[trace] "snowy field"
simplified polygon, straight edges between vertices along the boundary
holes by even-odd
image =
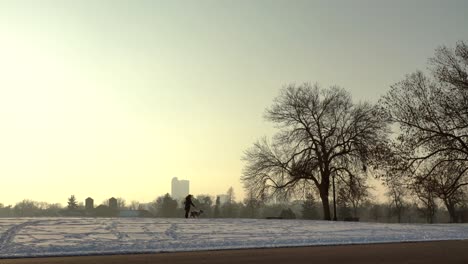
[[[446,240],[455,240],[468,239],[468,224],[458,224],[454,225],[444,224],[427,225],[421,224],[388,224],[294,220],[211,219],[167,219],[121,218],[0,218],[0,258],[42,256],[77,255],[164,252],[227,249],[277,247],[348,244]]]

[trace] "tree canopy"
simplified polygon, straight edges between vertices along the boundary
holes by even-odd
[[[285,197],[301,194],[305,187],[311,185],[315,186],[319,192],[323,207],[325,219],[331,219],[328,197],[331,177],[352,177],[357,173],[355,164],[362,164],[363,169],[372,162],[374,154],[387,138],[387,120],[378,106],[367,103],[353,103],[350,94],[341,87],[332,87],[324,90],[317,85],[304,84],[299,86],[291,85],[283,89],[278,97],[274,99],[273,105],[266,110],[265,118],[277,126],[278,131],[270,141],[265,138],[255,143],[253,147],[246,151],[244,157],[246,164],[242,177],[245,187],[260,197],[267,194]]]

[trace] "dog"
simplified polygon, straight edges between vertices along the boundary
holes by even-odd
[[[198,210],[200,211],[191,211],[190,214],[190,218],[199,218],[199,217],[203,212],[203,210]]]

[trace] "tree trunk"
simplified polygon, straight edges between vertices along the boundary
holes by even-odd
[[[357,206],[354,202],[352,203],[353,207],[353,217],[356,218],[358,217],[358,213],[357,212],[358,208],[358,204]]]
[[[452,206],[451,205],[448,209],[450,216],[450,223],[455,223],[457,222],[457,218],[454,207]]]
[[[445,204],[450,216],[450,223],[454,223],[457,222],[457,218],[455,210],[455,208],[454,204],[449,201],[448,199],[444,199],[444,204]]]
[[[429,208],[429,219],[428,219],[430,224],[433,224],[434,223],[435,211],[435,207],[432,205],[430,205]]]
[[[329,205],[328,188],[322,185],[319,190],[323,208],[323,214],[324,220],[331,220],[330,208]]]

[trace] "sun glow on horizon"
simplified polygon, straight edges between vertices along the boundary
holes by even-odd
[[[3,188],[0,203],[13,204],[25,198],[63,204],[72,193],[81,201],[89,196],[101,201],[113,196],[148,202],[170,191],[170,182],[173,177],[190,180],[192,194],[223,194],[233,185],[238,200],[243,200],[244,194],[240,178],[243,166],[242,155],[257,139],[270,134],[275,129],[261,117],[281,87],[289,83],[317,82],[325,86],[337,84],[349,90],[356,100],[376,100],[394,83],[407,73],[423,66],[438,44],[452,43],[468,34],[468,29],[455,31],[453,26],[467,20],[463,9],[453,3],[446,11],[453,18],[443,22],[430,20],[439,12],[436,4],[428,4],[424,16],[415,11],[418,7],[399,4],[403,10],[397,20],[394,11],[362,4],[354,6],[298,1],[295,6],[287,1],[242,1],[234,3],[227,1],[168,2],[146,1],[131,2],[125,1],[74,2],[70,1],[12,1],[0,3],[0,174]],[[430,27],[441,29],[433,34]]]

